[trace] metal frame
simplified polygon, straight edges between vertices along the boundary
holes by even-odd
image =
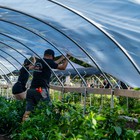
[[[89,55],[87,51],[83,49],[80,45],[71,38],[61,31],[55,27],[42,20],[38,18],[28,14],[24,12],[19,11],[14,9],[2,6],[0,6],[0,8],[7,9],[12,11],[17,12],[19,13],[27,16],[37,20],[51,27],[63,35],[71,41],[79,48],[88,56],[100,71],[104,76],[110,84],[111,85],[110,81],[109,80],[104,73],[100,68],[99,66],[93,58]]]
[[[14,72],[11,72],[1,61],[0,63],[12,76],[16,76],[12,73]]]
[[[97,25],[94,23],[90,21],[91,20],[86,17],[78,13],[77,11],[73,10],[70,8],[60,3],[55,1],[56,0],[47,0],[54,3],[74,13],[86,20],[86,21],[90,23],[94,26],[99,30],[113,42],[124,54],[129,60],[139,74],[140,74],[140,71],[137,65],[131,57],[123,47],[114,39],[105,31]],[[110,83],[111,87],[112,85],[110,81],[106,76],[104,72],[101,70],[99,66],[93,58],[89,55],[87,51],[86,51],[78,44],[71,38],[69,37],[65,34],[56,28],[55,28],[52,26],[54,29],[58,31],[65,36],[74,43],[76,44],[76,47],[77,45],[79,49],[80,48],[92,61],[97,67],[101,72],[105,78]],[[82,79],[84,78],[80,76],[80,72],[78,75],[83,81],[86,88],[86,83],[84,79]],[[25,13],[21,12],[18,11],[19,12],[17,13],[21,13],[25,15],[30,16],[26,14]],[[47,24],[46,22],[39,20],[40,22]],[[56,47],[56,48],[60,53],[62,52],[58,49],[57,48],[55,45],[54,48]],[[5,7],[3,8],[11,10],[10,8],[5,8]],[[32,16],[32,18],[33,18],[38,20],[38,19]],[[77,72],[77,73],[79,72],[73,67]],[[115,91],[112,91],[112,95],[114,94],[113,92]],[[17,11],[17,10],[12,10],[15,11],[17,12]],[[48,26],[50,26],[49,23]],[[67,58],[66,58],[67,60],[69,59]],[[87,91],[88,90],[84,91],[87,92]],[[114,88],[113,86],[112,89]],[[63,85],[62,86],[63,88]]]
[[[23,66],[25,70],[29,73],[30,76],[32,76],[30,72],[25,68],[27,67],[25,67],[16,59],[11,55],[1,49],[0,50],[1,51],[5,53],[11,57],[22,66]]]
[[[4,56],[0,55],[0,57],[1,57],[7,61],[7,63],[8,61],[10,65],[11,64],[17,71],[18,69],[18,68],[6,58]]]
[[[11,49],[17,52],[26,59],[28,59],[31,63],[32,64],[34,65],[32,61],[31,61],[24,55],[19,51],[7,44],[1,41],[0,40],[0,44],[2,44]],[[1,33],[0,32],[0,34],[1,34]]]
[[[110,34],[105,31],[105,30],[98,26],[95,22],[93,24],[93,20],[92,22],[88,17],[84,16],[77,11],[59,2],[57,2],[54,0],[47,0],[59,6],[63,7],[63,8],[68,10],[72,12],[82,18],[89,23],[99,30],[109,39],[120,49],[129,60],[131,63],[135,68],[140,75],[140,70],[136,63],[134,61],[124,48],[118,43],[120,42],[118,42],[113,38],[112,38]]]

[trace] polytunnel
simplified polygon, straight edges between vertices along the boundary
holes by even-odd
[[[111,140],[140,139],[140,47],[140,0],[0,0],[0,115],[0,139],[7,140],[18,139],[61,140],[97,140],[106,139]],[[45,53],[49,48],[49,53]]]
[[[0,0],[0,71],[1,75],[6,75],[11,72],[20,68],[25,58],[28,58],[33,55],[42,58],[44,50],[51,47],[55,52],[56,56],[69,54],[75,58],[89,64],[101,73],[108,80],[106,75],[110,75],[115,78],[127,84],[132,87],[140,87],[140,46],[139,48],[140,40],[140,4],[140,0],[128,0],[124,1],[118,0],[111,1],[99,0],[70,0],[66,1],[60,0],[24,0],[24,2],[20,0]],[[71,64],[73,68],[86,85],[84,78],[78,69]]]

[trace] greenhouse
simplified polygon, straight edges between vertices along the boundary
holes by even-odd
[[[15,140],[81,140],[140,140],[140,0],[74,0],[0,0],[0,115],[0,139]],[[27,82],[25,74],[22,78],[26,85],[24,92],[29,93],[33,86],[36,76],[37,68],[39,62],[43,64],[39,67],[46,67],[50,73],[48,73],[50,79],[45,84],[50,98],[50,102],[43,102],[39,101],[31,112],[27,119],[23,122],[24,113],[28,112],[27,105],[29,101],[27,95],[23,100],[15,98],[13,91],[13,87],[19,82],[19,77],[21,73],[21,68],[28,76]],[[62,58],[61,63],[55,66],[51,66],[50,62],[45,60],[45,53],[47,49],[53,50],[54,54],[51,53],[53,63],[57,62]],[[46,78],[47,71],[44,75],[38,80]],[[30,63],[31,69],[24,64]],[[34,86],[36,91],[40,88]],[[64,63],[67,63],[63,69]],[[20,88],[18,84],[17,91]],[[41,93],[43,88],[41,87]]]

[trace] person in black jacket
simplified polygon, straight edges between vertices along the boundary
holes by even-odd
[[[26,110],[23,116],[23,117],[22,121],[26,120],[29,116],[30,112],[34,110],[34,108],[38,103],[40,101],[50,101],[49,91],[48,91],[50,80],[51,74],[52,72],[50,68],[54,69],[65,70],[67,66],[68,62],[66,58],[62,56],[61,58],[56,61],[54,61],[54,51],[50,49],[47,49],[44,53],[43,61],[42,59],[37,60],[35,64],[33,75],[33,79],[32,80],[30,89],[27,91],[26,102]],[[67,57],[69,57],[68,54]]]
[[[27,89],[26,85],[29,77],[29,72],[28,74],[27,69],[28,71],[34,68],[33,64],[35,63],[35,59],[34,57],[30,57],[28,60],[27,57],[24,61],[24,63],[19,72],[19,74],[17,82],[13,85],[12,89],[12,93],[17,100],[24,100],[26,97],[26,89]]]

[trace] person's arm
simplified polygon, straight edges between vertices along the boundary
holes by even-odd
[[[36,63],[36,58],[34,56],[30,58],[31,63],[32,62],[29,66],[29,70],[33,70],[34,69],[35,61]]]
[[[58,64],[58,65],[57,69],[61,70],[65,70],[67,66],[68,62],[67,60],[63,60],[63,63],[62,64]]]
[[[34,65],[30,64],[32,65],[29,65],[29,70],[33,70],[34,69]]]
[[[58,64],[61,62],[66,58],[62,55],[59,59],[54,62]]]
[[[61,59],[62,63],[60,65],[59,63],[57,69],[61,70],[65,70],[68,64],[68,60],[66,58],[62,61]],[[71,56],[67,54],[66,56],[69,60],[70,57]]]
[[[55,61],[57,64],[61,63],[62,61],[66,59],[63,55],[59,58],[59,59]],[[65,56],[69,59],[71,56],[68,54]]]

